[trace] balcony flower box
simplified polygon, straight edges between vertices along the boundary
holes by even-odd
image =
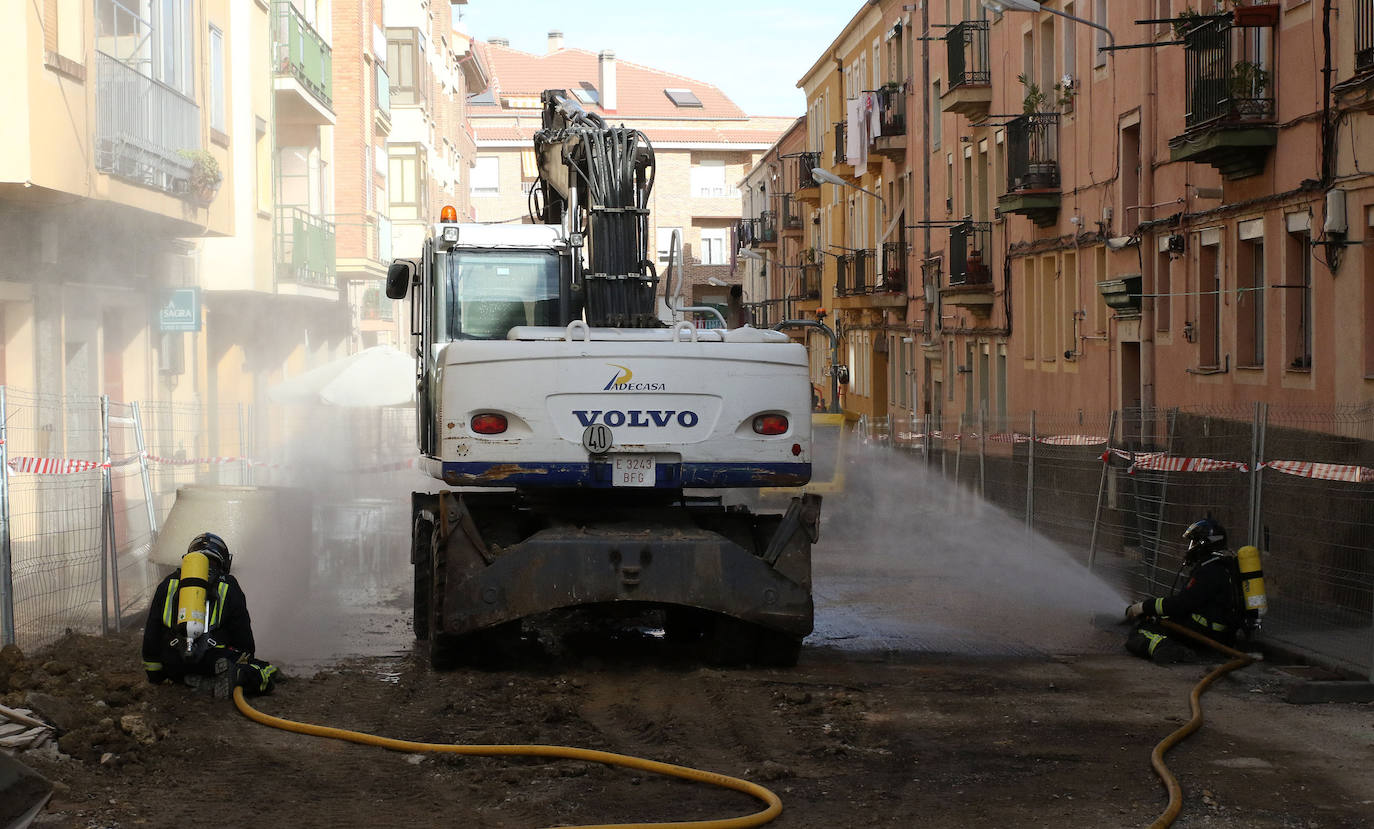
[[[1277,27],[1280,9],[1276,3],[1265,3],[1261,4],[1242,6],[1236,6],[1233,11],[1235,25],[1239,27]]]

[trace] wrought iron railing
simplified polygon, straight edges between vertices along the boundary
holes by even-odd
[[[950,29],[945,36],[947,47],[947,59],[949,75],[949,90],[962,86],[990,86],[991,80],[989,53],[989,23],[985,19],[960,22]]]
[[[1016,117],[1007,125],[1007,184],[1009,192],[1032,190],[1054,190],[1061,186],[1058,157],[1058,135],[1059,113],[1033,113]]]
[[[276,282],[331,288],[336,287],[336,267],[335,228],[334,224],[297,206],[281,206],[276,210]]]
[[[196,151],[200,146],[200,111],[198,105],[170,87],[146,76],[117,59],[101,52],[96,52],[96,90],[95,161],[96,169],[152,188],[181,195],[188,194],[193,161],[179,151]]]
[[[1272,40],[1259,36],[1260,29],[1234,26],[1230,14],[1210,16],[1184,33],[1186,114],[1185,125],[1189,129],[1225,122],[1269,122],[1275,119],[1275,102],[1269,56]]]
[[[900,88],[884,87],[876,92],[880,102],[880,113],[881,135],[886,136],[904,135],[906,131],[906,93]]]
[[[843,164],[847,163],[846,136],[846,125],[844,121],[834,123],[835,146],[834,153],[834,164]]]
[[[802,225],[802,220],[799,205],[789,194],[781,194],[780,199],[780,212],[783,229],[799,229]]]
[[[378,283],[377,285],[369,286],[364,293],[360,316],[365,320],[390,321],[394,320],[394,310],[395,302],[386,297],[382,284]]]
[[[1353,9],[1354,27],[1355,67],[1357,73],[1374,70],[1374,0],[1355,0]]]
[[[986,285],[992,282],[991,259],[991,224],[982,222],[965,222],[950,228],[949,253],[949,285]]]
[[[855,253],[841,254],[835,258],[836,266],[836,296],[846,296],[852,294],[853,275],[855,268]]]
[[[907,281],[907,246],[904,240],[885,242],[882,247],[882,264],[879,276],[878,290],[890,292],[901,292],[906,289]]]
[[[818,186],[818,182],[811,173],[819,164],[820,152],[803,152],[794,157],[796,189],[805,189]]]
[[[861,249],[855,252],[852,293],[862,294],[871,292],[875,288],[876,254],[875,249]]]
[[[778,221],[776,211],[768,210],[761,211],[757,223],[757,235],[761,243],[769,244],[776,242]]]
[[[822,279],[822,263],[814,262],[801,265],[797,298],[807,300],[820,299]]]
[[[278,0],[276,4],[276,31],[274,37],[274,45],[276,52],[276,74],[293,77],[327,107],[332,107],[332,50],[322,36],[308,23],[300,12],[288,0]]]

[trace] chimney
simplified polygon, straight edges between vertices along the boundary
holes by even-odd
[[[510,43],[507,38],[499,37],[489,39],[489,44],[493,46],[509,47]]]
[[[553,53],[563,48],[563,33],[560,31],[549,31],[547,38],[547,53]]]
[[[599,53],[599,82],[598,87],[601,108],[609,113],[617,110],[616,79],[616,66],[615,53],[610,50],[605,50]]]

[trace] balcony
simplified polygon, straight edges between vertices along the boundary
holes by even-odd
[[[1276,143],[1274,80],[1268,68],[1272,66],[1272,37],[1261,36],[1268,30],[1235,26],[1231,14],[1208,16],[1183,34],[1185,61],[1185,132],[1169,140],[1172,161],[1197,161],[1217,168],[1227,180],[1237,180],[1262,173],[1269,153]]]
[[[335,253],[335,225],[297,206],[279,206],[276,211],[275,246],[275,279],[278,293],[334,300],[339,298],[336,276]]]
[[[841,121],[834,124],[834,136],[835,140],[834,151],[834,164],[837,174],[848,174],[852,172],[852,168],[848,161],[846,142],[847,131],[845,122]]]
[[[987,115],[992,100],[991,77],[989,54],[989,23],[985,20],[963,21],[951,28],[945,36],[950,88],[941,96],[941,111],[963,114],[971,120],[981,120]]]
[[[170,87],[143,75],[125,63],[101,52],[96,52],[97,101],[96,105],[95,160],[96,169],[143,186],[186,198],[191,197],[189,184],[193,163],[178,151],[200,148],[200,111],[197,105]]]
[[[883,292],[894,293],[904,293],[908,284],[907,275],[907,259],[908,249],[905,241],[885,242],[882,247],[882,266],[880,270],[878,290]]]
[[[1141,309],[1141,296],[1142,274],[1125,274],[1116,279],[1096,282],[1097,288],[1107,306],[1113,309],[1118,319],[1135,319],[1140,317]]]
[[[820,196],[818,183],[811,173],[819,164],[819,152],[803,152],[787,158],[787,171],[792,187],[793,198],[799,202],[808,202],[814,204],[819,204]]]
[[[967,309],[980,316],[988,316],[995,300],[995,290],[990,263],[991,257],[991,223],[965,222],[950,229],[949,250],[949,286],[941,290],[941,297],[945,304]]]
[[[880,134],[873,139],[873,152],[887,158],[899,164],[905,159],[907,142],[906,111],[906,97],[904,85],[886,85],[876,92],[880,106]]]
[[[1359,0],[1353,5],[1354,27],[1355,71],[1358,76],[1374,71],[1374,3],[1369,0]]]
[[[367,288],[364,294],[359,313],[361,320],[388,323],[395,320],[395,302],[386,297],[384,289],[384,283],[378,283]]]
[[[776,247],[777,237],[778,216],[776,211],[766,210],[760,213],[757,222],[756,247]]]
[[[797,291],[792,298],[800,300],[819,300],[821,295],[822,275],[822,263],[815,262],[801,265]]]
[[[802,228],[802,218],[799,204],[791,195],[783,194],[780,198],[780,204],[781,226],[784,233],[799,233]]]
[[[1058,154],[1059,113],[1033,113],[1018,117],[1007,124],[1007,193],[998,199],[1001,212],[1025,215],[1041,227],[1048,227],[1056,223],[1061,199]]]
[[[276,118],[283,123],[323,125],[335,124],[335,117],[332,111],[332,52],[325,40],[305,19],[301,13],[288,0],[276,0],[273,45],[275,57]]]

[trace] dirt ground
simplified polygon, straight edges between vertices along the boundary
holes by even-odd
[[[1044,657],[878,656],[809,645],[796,669],[713,669],[691,660],[625,645],[507,670],[433,674],[418,653],[356,659],[295,674],[258,706],[278,716],[426,742],[549,743],[610,750],[740,776],[770,787],[784,802],[776,827],[1108,827],[1148,825],[1166,806],[1166,794],[1148,766],[1151,746],[1188,718],[1187,691],[1207,670],[1204,666],[1157,667],[1116,652]],[[39,710],[65,730],[57,751],[27,752],[21,758],[57,784],[57,792],[37,827],[218,825],[527,827],[731,817],[757,811],[757,802],[742,794],[583,762],[411,755],[280,732],[248,721],[228,703],[178,687],[149,687],[139,671],[137,632],[104,637],[72,636],[30,659],[11,651],[0,663],[0,702]],[[1221,681],[1204,698],[1207,726],[1168,756],[1186,792],[1179,827],[1374,827],[1374,706],[1293,706],[1281,700],[1288,680],[1272,666],[1254,666]]]

